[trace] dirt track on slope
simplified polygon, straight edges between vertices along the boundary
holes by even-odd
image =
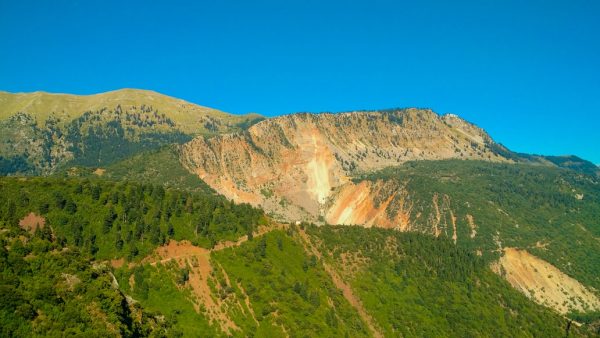
[[[314,246],[310,240],[309,236],[302,230],[298,230],[305,249],[316,256],[320,259],[326,272],[329,274],[335,286],[340,289],[347,300],[357,311],[359,315],[367,325],[374,337],[379,338],[384,337],[373,318],[369,315],[358,297],[354,294],[350,285],[346,283],[334,269],[322,259],[322,255]]]
[[[218,243],[213,249],[207,249],[196,246],[188,241],[179,242],[172,240],[166,245],[159,247],[150,255],[142,260],[142,264],[146,263],[155,266],[159,264],[168,264],[173,261],[181,268],[189,268],[189,278],[185,286],[189,286],[194,297],[192,302],[196,311],[205,313],[211,321],[218,323],[223,331],[229,334],[239,328],[228,315],[228,309],[232,306],[238,306],[243,313],[244,310],[239,301],[231,302],[216,296],[209,283],[210,279],[218,292],[223,287],[216,280],[214,276],[215,267],[210,260],[210,253],[241,245],[248,240],[247,234],[236,241],[227,241]],[[275,229],[283,228],[283,225],[278,224],[270,227],[262,227],[254,234],[254,238],[259,237]],[[254,312],[250,305],[249,299],[245,299],[249,314],[256,321]],[[216,267],[224,276],[228,286],[232,286],[230,281],[224,269]]]

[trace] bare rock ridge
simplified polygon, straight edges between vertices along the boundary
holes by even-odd
[[[277,216],[291,221],[303,219],[325,220],[333,224],[362,224],[368,226],[375,224],[392,228],[405,228],[407,221],[404,213],[410,206],[402,200],[402,192],[381,182],[376,184],[364,183],[357,185],[350,179],[355,175],[401,164],[411,160],[472,159],[500,162],[511,161],[496,151],[499,146],[481,129],[451,114],[441,116],[430,110],[418,109],[403,109],[383,111],[311,114],[304,113],[282,116],[257,123],[244,132],[220,135],[210,138],[199,137],[182,146],[181,152],[184,165],[220,193],[236,201],[259,205]],[[393,202],[400,210],[392,220],[385,211],[388,204]],[[381,192],[388,190],[387,201],[374,203],[373,198],[381,199]]]

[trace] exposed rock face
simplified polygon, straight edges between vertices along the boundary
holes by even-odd
[[[492,146],[498,147],[483,130],[453,115],[440,116],[429,110],[408,109],[378,112],[359,112],[332,114],[293,114],[263,121],[240,133],[222,135],[208,139],[200,137],[182,146],[182,160],[189,170],[197,174],[217,191],[235,201],[260,205],[268,211],[289,220],[321,218],[335,224],[346,224],[350,223],[404,228],[409,227],[406,214],[410,207],[402,198],[403,194],[381,182],[376,184],[366,183],[355,185],[350,178],[354,175],[401,164],[410,160],[428,160],[457,158],[496,161],[509,161],[493,150]],[[399,210],[390,217],[384,211],[391,204]]]
[[[407,192],[393,182],[380,180],[376,182],[364,181],[357,184],[350,183],[343,186],[332,197],[326,209],[325,220],[331,224],[345,224],[350,225],[357,224],[361,224],[367,227],[377,226],[379,227],[394,228],[405,231],[410,229],[410,220],[412,208],[412,203],[408,200],[408,196]]]

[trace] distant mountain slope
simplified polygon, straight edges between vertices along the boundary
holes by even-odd
[[[600,168],[589,161],[585,160],[573,155],[565,155],[563,156],[543,156],[543,158],[562,168],[566,168],[585,173],[589,175],[596,175],[600,176]]]
[[[455,243],[494,261],[506,253],[525,252],[521,255],[512,255],[501,261],[503,268],[536,263],[540,267],[537,271],[560,271],[553,280],[570,281],[568,290],[554,284],[541,287],[550,277],[536,275],[529,279],[528,289],[517,285],[523,276],[504,275],[529,296],[537,289],[534,299],[561,312],[598,310],[600,306],[597,291],[600,287],[600,272],[596,266],[600,249],[600,202],[599,179],[588,162],[575,157],[549,157],[514,153],[494,141],[481,129],[453,115],[440,116],[429,110],[406,109],[389,111],[331,114],[294,114],[262,121],[243,132],[207,138],[199,137],[181,146],[182,163],[218,192],[236,201],[260,206],[277,218],[292,222],[310,220],[321,224],[358,225],[420,232],[451,239]]]
[[[237,124],[242,124],[251,118],[259,118],[259,115],[233,115],[211,108],[201,106],[179,99],[148,90],[130,89],[123,89],[92,95],[53,94],[44,92],[24,93],[16,93],[0,92],[0,119],[5,119],[19,112],[28,113],[37,119],[40,124],[51,116],[67,121],[74,119],[89,111],[98,111],[106,108],[111,110],[119,106],[124,111],[141,109],[145,107],[160,114],[165,114],[181,132],[192,135],[210,132],[224,132],[235,130]]]
[[[169,145],[161,148],[142,152],[135,155],[116,162],[103,167],[95,167],[75,166],[66,168],[56,173],[57,176],[79,177],[92,178],[99,178],[116,181],[125,181],[159,185],[169,188],[175,188],[182,190],[193,192],[201,192],[209,194],[216,194],[216,192],[196,175],[191,173],[185,169],[180,160],[179,148],[175,145]]]
[[[102,166],[128,157],[141,151],[158,148],[166,144],[187,142],[197,135],[210,135],[241,130],[263,118],[257,115],[236,116],[150,91],[126,89],[100,94],[83,96],[37,92],[25,94],[13,94],[0,92],[0,174],[22,173],[47,174],[68,163],[89,166]]]

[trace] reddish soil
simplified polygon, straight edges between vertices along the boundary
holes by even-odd
[[[227,241],[219,243],[211,250],[194,246],[188,241],[170,241],[167,245],[157,248],[154,253],[143,259],[142,263],[154,265],[158,263],[166,264],[174,260],[180,268],[186,267],[190,270],[189,279],[186,286],[190,288],[195,299],[192,302],[197,312],[204,311],[210,320],[217,322],[223,331],[229,334],[234,330],[240,329],[228,316],[228,309],[232,306],[238,306],[242,312],[246,311],[239,300],[222,299],[216,295],[209,285],[209,279],[219,292],[222,288],[214,276],[215,269],[223,275],[227,286],[232,286],[231,282],[224,269],[214,266],[210,260],[210,252],[222,250],[240,245],[248,240],[247,236],[243,236],[236,241]],[[255,238],[263,235],[277,228],[283,228],[283,224],[275,224],[269,227],[262,227],[254,234]],[[245,296],[244,301],[250,316],[256,321],[255,315],[248,297],[242,289]]]
[[[32,233],[34,233],[36,229],[41,228],[39,229],[44,228],[46,221],[44,217],[35,214],[35,213],[32,212],[19,221],[19,226],[23,229]]]
[[[182,268],[186,267],[190,269],[189,278],[187,285],[191,290],[195,300],[191,300],[197,312],[205,311],[205,313],[212,321],[216,321],[224,332],[231,333],[231,330],[239,330],[236,324],[227,316],[227,310],[222,301],[219,297],[213,297],[213,293],[208,282],[212,277],[213,268],[210,261],[210,251],[193,245],[188,241],[183,241],[179,242],[171,240],[167,245],[157,248],[154,254],[146,258],[141,262],[155,265],[158,263],[165,264],[172,261],[176,262],[178,266]]]
[[[328,209],[325,216],[328,223],[333,224],[343,224],[348,225],[361,224],[366,227],[370,227],[374,226],[395,229],[406,231],[410,228],[409,220],[412,207],[405,198],[405,192],[399,188],[395,188],[393,193],[384,192],[390,187],[381,181],[374,182],[363,181],[357,184],[349,183],[343,186],[335,197],[334,202]],[[388,215],[388,209],[392,203],[397,210],[396,216],[392,218]],[[380,197],[384,197],[382,201],[376,205],[374,200]]]

